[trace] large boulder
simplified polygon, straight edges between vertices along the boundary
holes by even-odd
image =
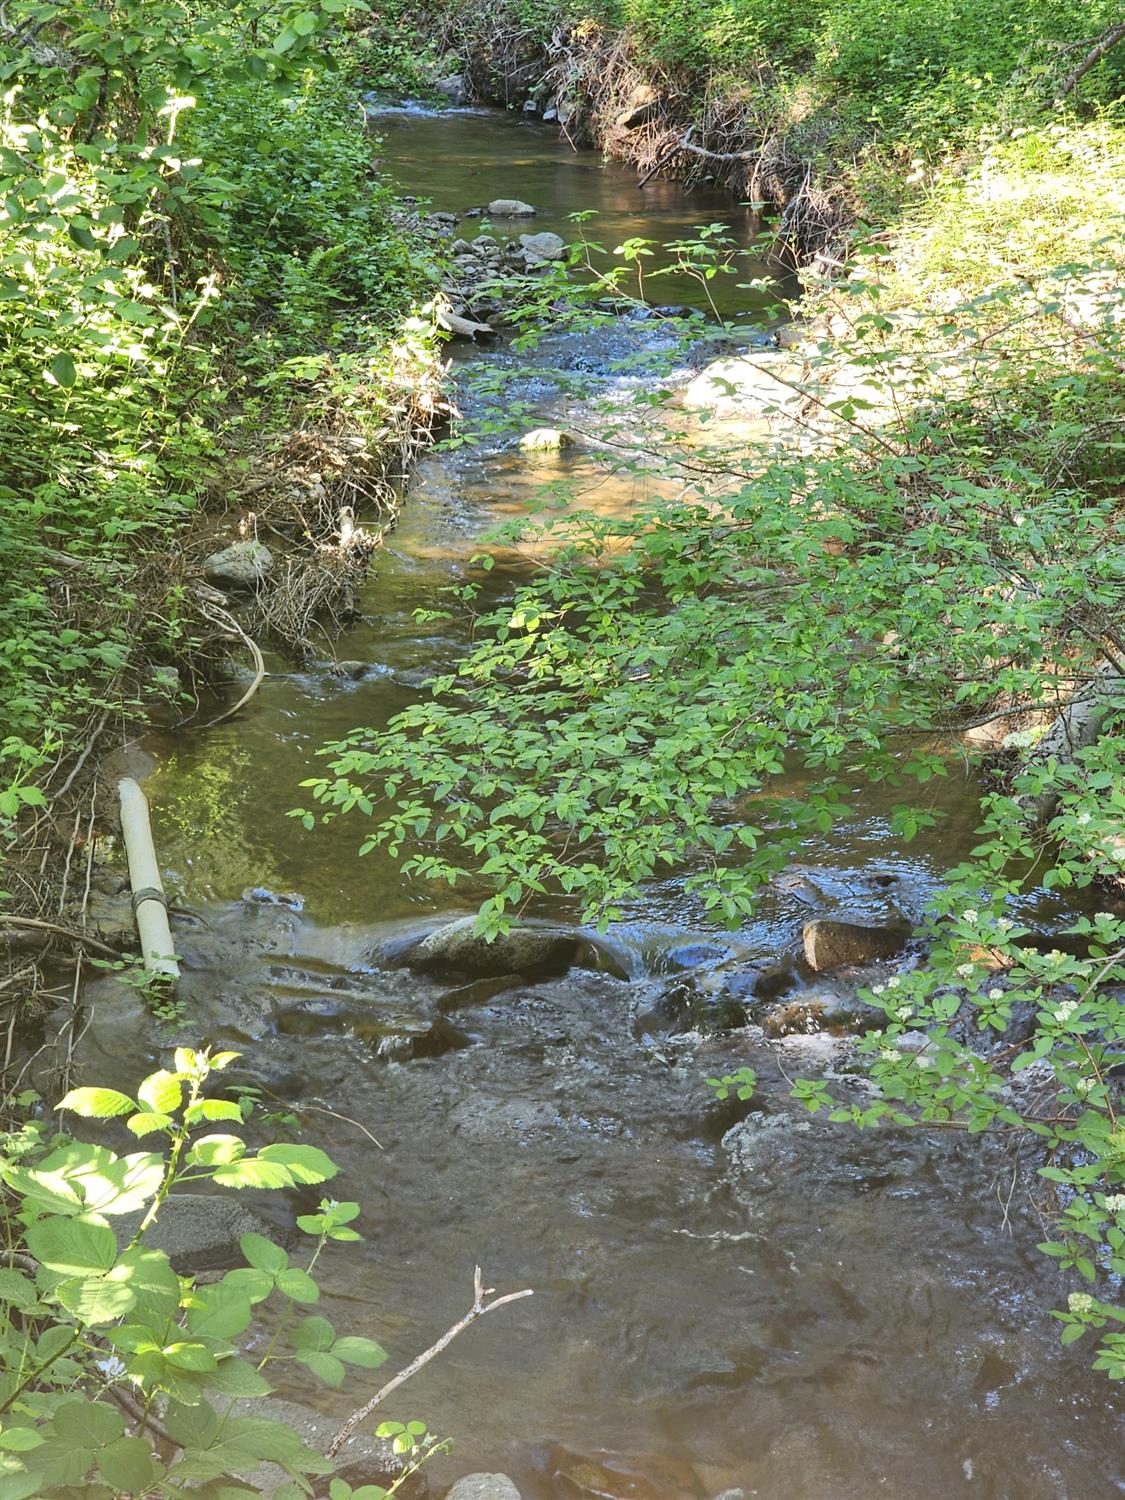
[[[537,211],[533,206],[521,200],[515,199],[494,199],[487,206],[487,214],[493,218],[511,218],[530,217],[535,215]]]
[[[557,451],[573,445],[574,439],[564,431],[554,428],[541,427],[532,430],[522,435],[519,440],[519,446],[521,450],[532,452],[544,452]]]
[[[802,932],[805,960],[815,972],[825,972],[845,966],[860,965],[899,954],[905,946],[911,929],[905,924],[893,926],[864,924],[825,918],[817,918],[805,924]]]
[[[466,917],[439,927],[406,955],[407,966],[417,971],[460,974],[473,977],[560,974],[570,967],[578,953],[579,939],[576,934],[549,927],[519,926],[490,940],[479,934],[473,917]]]
[[[562,237],[552,232],[545,231],[537,234],[524,234],[519,237],[519,242],[529,262],[560,261],[566,255],[566,242]]]
[[[207,581],[219,588],[257,589],[273,570],[273,555],[264,544],[255,540],[247,540],[234,543],[226,548],[210,555],[203,562],[203,572]]]

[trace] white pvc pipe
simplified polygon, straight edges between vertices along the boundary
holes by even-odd
[[[150,973],[164,975],[175,981],[181,976],[175,957],[163,887],[152,838],[147,800],[139,784],[133,778],[122,778],[119,784],[120,813],[136,919],[144,963]]]

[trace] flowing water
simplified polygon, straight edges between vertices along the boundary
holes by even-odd
[[[306,836],[288,817],[317,746],[359,724],[381,724],[464,647],[457,625],[419,625],[412,612],[441,605],[441,588],[471,576],[479,537],[547,482],[564,481],[588,504],[625,511],[646,491],[645,476],[613,474],[583,446],[534,460],[501,436],[493,443],[432,456],[422,463],[363,599],[366,620],[336,646],[346,663],[293,673],[278,660],[250,709],[213,731],[151,736],[149,794],[169,885],[207,921],[180,929],[191,1034],[244,1047],[244,1074],[296,1110],[308,1139],[328,1146],[344,1171],[336,1191],[363,1203],[365,1243],[335,1252],[327,1309],[346,1330],[377,1336],[401,1364],[465,1311],[475,1261],[498,1288],[536,1292],[470,1331],[386,1412],[455,1435],[455,1453],[432,1468],[437,1486],[475,1469],[507,1471],[527,1497],[711,1498],[733,1487],[766,1500],[944,1500],[948,1497],[1095,1500],[1125,1492],[1117,1441],[1121,1399],[1088,1369],[1085,1346],[1063,1351],[1044,1310],[1065,1293],[1034,1246],[1042,1231],[1027,1200],[1023,1164],[989,1145],[932,1132],[863,1134],[804,1120],[787,1100],[787,1076],[829,1068],[848,1089],[847,1049],[828,1036],[767,1044],[758,1031],[641,1044],[633,1021],[640,1000],[678,965],[791,953],[811,899],[862,913],[893,901],[911,915],[972,842],[977,790],[965,777],[948,779],[940,834],[903,849],[888,832],[889,793],[857,786],[853,819],[807,848],[809,875],[771,893],[744,932],[717,940],[673,880],[651,888],[608,938],[613,964],[472,999],[386,962],[404,939],[472,906],[472,896],[404,882],[384,855],[355,859],[356,830],[343,824]],[[546,128],[496,113],[399,111],[378,118],[381,157],[403,188],[457,213],[504,194],[539,206],[534,228],[566,228],[566,214],[594,207],[607,245],[638,233],[666,240],[719,217],[747,238],[749,210],[659,183],[638,194],[630,173],[572,152]],[[619,362],[662,339],[660,328],[628,321],[595,334],[548,337],[536,359],[584,378],[578,397],[552,374],[516,376],[530,426],[556,422],[639,379]],[[131,1081],[160,1047],[134,997],[107,984],[93,993],[95,1023],[82,1046],[89,1079]],[[752,1109],[711,1105],[703,1077],[748,1062],[762,1075]],[[359,1391],[296,1394],[342,1416]],[[462,371],[517,363],[503,350],[460,356]],[[494,589],[526,563],[499,548]],[[283,1231],[306,1205],[261,1205]]]

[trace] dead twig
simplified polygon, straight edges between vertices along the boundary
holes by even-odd
[[[354,1412],[345,1422],[336,1434],[325,1455],[330,1460],[334,1460],[357,1429],[384,1399],[403,1384],[440,1353],[462,1332],[481,1317],[507,1304],[534,1295],[533,1290],[529,1289],[501,1296],[489,1302],[484,1299],[493,1296],[494,1289],[486,1289],[483,1284],[480,1266],[474,1268],[474,1302],[469,1311],[430,1347],[376,1393],[365,1405]]]

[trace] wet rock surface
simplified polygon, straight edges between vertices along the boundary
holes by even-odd
[[[805,959],[813,970],[821,973],[844,967],[863,965],[879,959],[894,957],[904,949],[909,937],[909,926],[888,927],[820,917],[805,924],[802,934]]]
[[[573,962],[578,950],[578,936],[555,929],[520,926],[489,941],[477,932],[473,916],[437,928],[407,954],[406,962],[410,968],[422,972],[440,972],[479,977],[494,977],[515,972],[526,975],[562,972]]]
[[[164,1202],[157,1223],[146,1234],[146,1244],[151,1248],[166,1251],[177,1274],[194,1275],[203,1271],[222,1270],[246,1264],[239,1245],[240,1236],[248,1232],[270,1237],[270,1229],[260,1217],[232,1195],[201,1193],[172,1193]],[[112,1224],[122,1248],[128,1244],[140,1225],[142,1213],[113,1217]]]
[[[506,1474],[492,1473],[476,1473],[467,1475],[456,1481],[449,1491],[446,1500],[521,1500],[520,1493],[513,1481]]]

